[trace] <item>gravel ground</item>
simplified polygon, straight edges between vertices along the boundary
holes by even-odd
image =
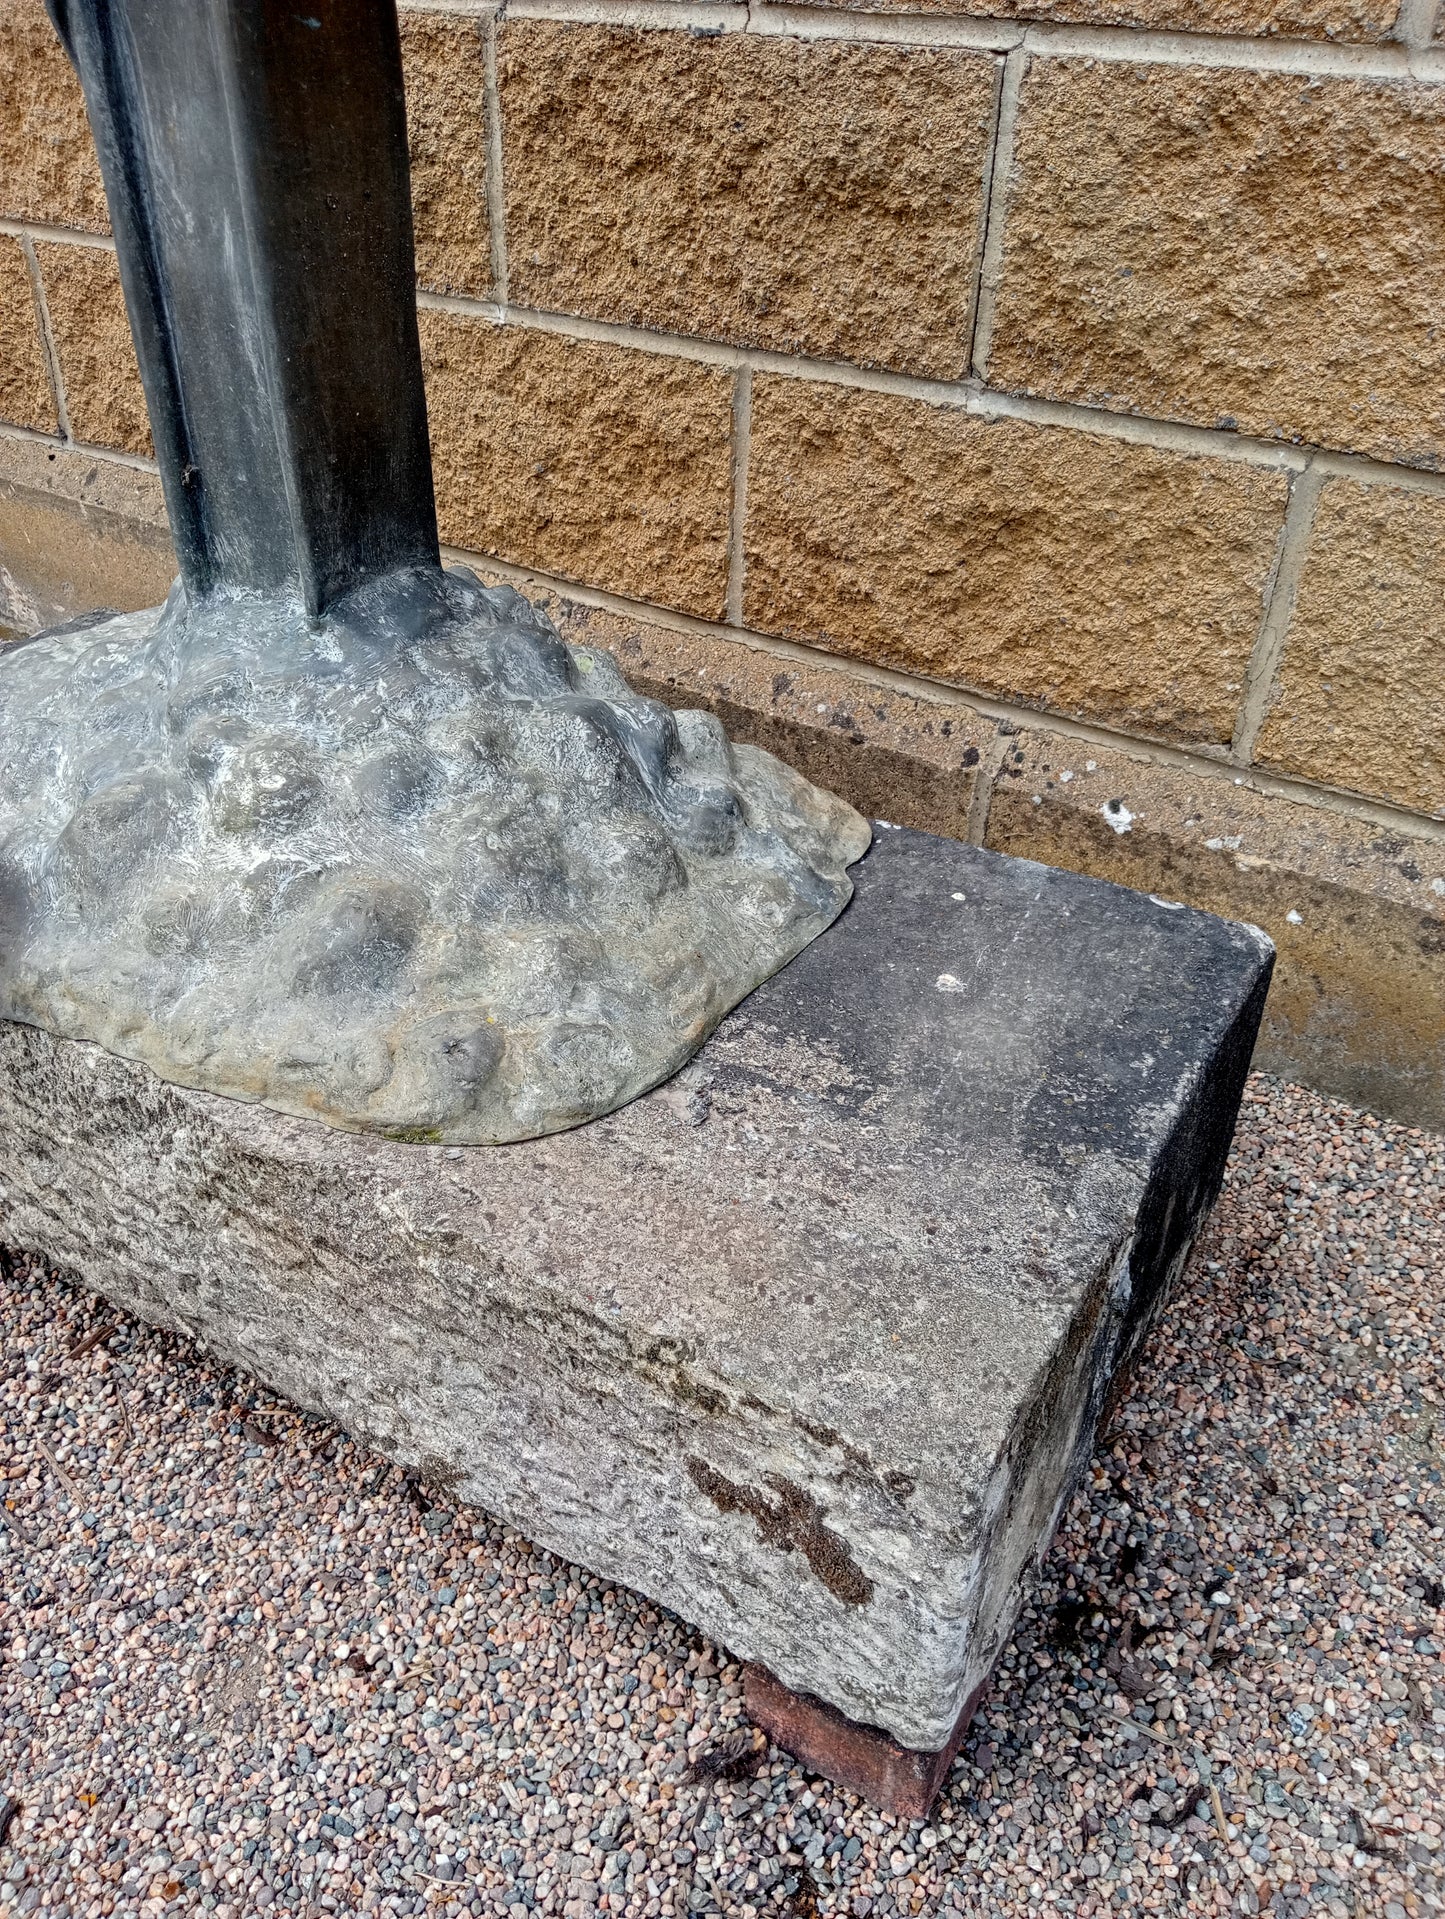
[[[1445,1911],[1441,1818],[1445,1803],[1445,1406],[1445,1143],[1264,1078],[1251,1081],[1228,1185],[1206,1239],[1101,1445],[930,1825],[896,1823],[794,1767],[745,1728],[737,1666],[670,1614],[592,1579],[476,1513],[455,1511],[327,1426],[23,1260],[7,1268],[0,1376],[0,1791],[19,1800],[0,1851],[0,1913],[92,1914],[549,1913],[1031,1914],[1124,1911],[1418,1915]]]

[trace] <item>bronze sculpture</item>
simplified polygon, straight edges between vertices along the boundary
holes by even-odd
[[[101,1044],[179,1082],[398,1137],[490,1142],[551,1131],[609,1110],[675,1071],[735,1003],[833,921],[852,891],[845,870],[868,846],[868,827],[853,811],[757,749],[731,746],[714,720],[632,695],[606,653],[570,648],[521,596],[440,564],[415,313],[404,103],[393,0],[189,0],[51,0],[52,15],[81,76],[94,129],[181,574],[164,608],[71,623],[0,655],[0,1015]]]

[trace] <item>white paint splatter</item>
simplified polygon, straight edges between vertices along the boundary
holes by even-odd
[[[1116,834],[1122,835],[1132,830],[1136,817],[1119,798],[1106,803],[1098,809]]]
[[[936,979],[936,990],[942,992],[957,993],[965,991],[963,983],[955,976],[949,973],[942,973]]]
[[[1303,923],[1301,914],[1297,910],[1291,909],[1286,913],[1286,919],[1289,924],[1295,925],[1299,925]]]

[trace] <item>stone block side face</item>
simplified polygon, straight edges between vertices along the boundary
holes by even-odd
[[[454,295],[486,296],[492,288],[486,174],[485,75],[481,22],[464,16],[408,11],[399,15],[406,91],[418,284],[429,290]]]
[[[441,533],[445,542],[709,618],[721,617],[727,587],[732,378],[716,369],[610,345],[584,342],[432,310],[420,314]]]
[[[1338,478],[1327,483],[1317,510],[1307,567],[1287,635],[1275,693],[1257,744],[1256,759],[1262,764],[1445,817],[1445,618],[1442,614],[1442,584],[1445,580],[1445,499],[1389,487],[1366,487]]]
[[[1445,222],[1440,221],[1439,172],[1445,160],[1445,91],[1418,85],[1063,59],[1031,62],[1022,87],[988,380],[1007,389],[1432,465],[1445,456]]]
[[[519,303],[756,346],[952,378],[967,370],[984,174],[991,138],[999,64],[990,56],[952,50],[624,29],[523,21],[505,27],[499,63],[511,294]]]
[[[80,85],[44,9],[43,0],[0,0],[0,216],[65,226],[100,234],[109,231],[103,190]]]
[[[28,265],[19,241],[0,235],[0,421],[41,432],[52,433],[58,431],[58,416],[50,381]]]
[[[1389,36],[1399,10],[1396,0],[988,0],[987,15],[996,18],[1061,22],[1228,35],[1318,37],[1347,42],[1378,41]],[[956,0],[817,0],[817,5],[885,13],[954,14],[960,11]]]
[[[146,535],[132,521],[92,510],[88,516],[83,539],[75,537],[74,517],[63,504],[0,483],[0,640],[27,635],[99,606],[129,611],[152,607],[163,601],[177,572],[167,536],[162,531]]]
[[[755,628],[1045,707],[1180,739],[1228,742],[1284,513],[1287,485],[1279,473],[1010,420],[989,421],[919,401],[776,377],[754,381],[746,540],[745,618]]]
[[[72,434],[81,443],[147,456],[153,452],[144,397],[115,256],[108,248],[47,242],[36,247]]]

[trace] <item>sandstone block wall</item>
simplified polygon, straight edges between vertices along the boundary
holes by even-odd
[[[707,704],[874,810],[1255,917],[1282,945],[1265,1056],[1373,1103],[1445,1123],[1445,48],[1434,0],[980,0],[738,5],[729,0],[402,0],[422,327],[443,538],[480,563],[549,594],[562,622],[607,640],[654,690]],[[0,587],[13,629],[53,616],[109,579],[115,604],[153,593],[163,546],[145,420],[82,102],[38,0],[0,0]]]

